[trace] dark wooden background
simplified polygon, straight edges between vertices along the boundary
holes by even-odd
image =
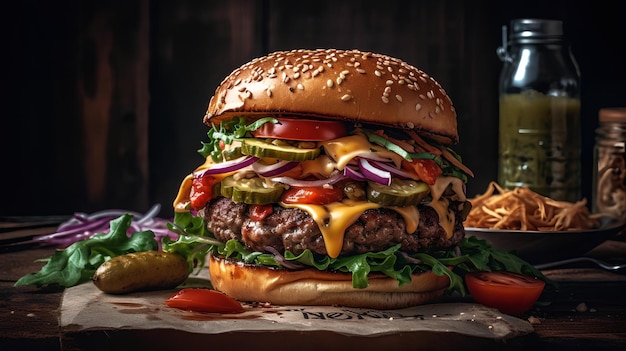
[[[202,161],[196,151],[207,132],[201,121],[211,94],[224,77],[239,65],[272,51],[299,48],[355,48],[397,56],[429,73],[444,86],[457,107],[461,142],[456,148],[477,175],[467,186],[470,196],[484,191],[488,182],[495,179],[497,166],[497,85],[501,64],[495,53],[501,42],[501,26],[518,17],[554,18],[563,20],[582,73],[583,176],[585,197],[590,193],[593,135],[600,107],[626,106],[626,35],[624,2],[598,0],[508,1],[504,0],[358,1],[321,0],[299,3],[281,0],[163,1],[138,0],[98,2],[73,0],[63,1],[8,1],[1,6],[2,120],[0,125],[1,171],[0,215],[70,214],[77,211],[89,212],[106,208],[120,208],[145,211],[154,203],[162,203],[164,217],[172,214],[170,206],[182,178]]]

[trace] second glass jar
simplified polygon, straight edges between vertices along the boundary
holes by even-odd
[[[564,37],[562,22],[555,20],[533,19],[516,19],[510,23],[510,35],[507,39],[507,29],[503,26],[503,46],[498,49],[498,54],[504,63],[500,78],[499,95],[499,151],[498,184],[509,189],[524,186],[552,199],[574,202],[580,200],[581,193],[580,174],[581,135],[580,124],[580,73],[576,62]]]

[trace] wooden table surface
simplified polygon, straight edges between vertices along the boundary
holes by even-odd
[[[541,299],[551,303],[546,306],[536,307],[519,317],[530,321],[534,329],[534,333],[509,340],[504,344],[497,342],[462,341],[460,348],[465,349],[511,349],[516,350],[539,349],[570,350],[626,350],[626,277],[624,273],[609,273],[586,264],[543,272],[558,282],[558,288],[546,290]],[[59,311],[63,290],[44,290],[33,287],[13,287],[14,282],[21,276],[38,271],[43,264],[34,260],[49,257],[55,248],[46,247],[0,252],[0,350],[75,350],[85,348],[106,350],[114,345],[119,350],[119,340],[129,349],[147,344],[158,333],[167,333],[168,331],[154,331],[112,330],[84,331],[67,333],[61,330],[59,323]],[[233,340],[226,335],[214,341],[236,348],[243,345],[248,347],[268,342],[264,348],[311,349],[312,344],[302,343],[297,347],[291,345],[307,338],[305,331],[279,339],[253,334],[248,340]],[[626,242],[620,240],[606,242],[590,252],[589,256],[626,261]],[[156,349],[168,349],[177,345],[187,350],[189,346],[211,348],[213,340],[183,333],[172,333],[172,344],[162,345]],[[316,341],[327,349],[340,348],[355,344],[353,338],[334,335],[326,335]],[[366,340],[367,349],[392,349],[396,339],[392,337],[373,337]],[[445,350],[450,348],[447,338],[440,336],[431,340],[423,340],[422,349]],[[46,232],[46,227],[29,232]],[[6,237],[7,233],[0,233],[0,239]],[[324,345],[323,340],[328,340],[328,345]]]

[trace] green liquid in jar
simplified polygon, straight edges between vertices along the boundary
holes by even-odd
[[[505,188],[511,189],[520,186],[527,186],[538,193],[556,200],[575,202],[580,200],[580,156],[581,148],[580,125],[580,101],[569,97],[549,96],[530,90],[519,94],[503,94],[500,98],[499,164],[498,183]]]

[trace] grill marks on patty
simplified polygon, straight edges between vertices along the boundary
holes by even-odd
[[[284,208],[274,204],[273,213],[261,221],[252,220],[248,215],[249,205],[233,202],[230,198],[219,197],[211,201],[199,214],[206,221],[208,230],[212,232],[218,240],[225,242],[232,238],[245,244],[250,250],[264,252],[269,245],[280,252],[288,250],[297,255],[307,249],[319,254],[327,254],[322,234],[313,218],[305,211],[295,208]],[[356,222],[349,226],[345,233],[341,255],[381,251],[400,243],[403,251],[414,252],[425,249],[450,248],[457,245],[464,236],[463,224],[457,214],[452,238],[446,239],[446,232],[439,224],[439,219],[435,210],[425,205],[419,206],[420,220],[416,233],[406,233],[404,220],[396,211],[382,208],[365,211]]]

